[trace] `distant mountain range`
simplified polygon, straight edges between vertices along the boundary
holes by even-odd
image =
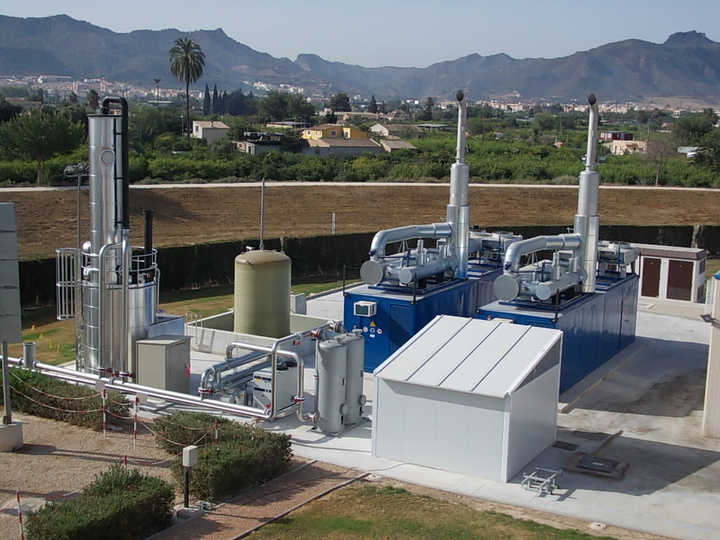
[[[372,68],[327,61],[314,54],[301,54],[293,61],[258,52],[230,38],[221,30],[185,32],[174,29],[156,31],[140,30],[127,33],[118,33],[63,15],[43,18],[20,18],[0,16],[0,74],[31,75],[42,74],[65,75],[77,78],[105,78],[113,81],[152,86],[153,78],[162,78],[164,88],[173,85],[169,70],[168,52],[175,39],[187,36],[197,41],[206,56],[205,76],[197,83],[231,89],[246,87],[245,81],[296,85],[304,88],[306,94],[331,95],[340,91],[350,94],[374,95],[379,99],[402,97],[422,99],[429,96],[441,99],[451,98],[461,88],[473,100],[518,96],[525,101],[540,99],[583,101],[589,92],[594,92],[604,101],[642,101],[648,97],[685,97],[716,102],[720,94],[720,45],[698,32],[675,33],[661,45],[634,39],[613,43],[557,59],[516,59],[504,54],[485,56],[476,54],[419,68],[380,67]]]

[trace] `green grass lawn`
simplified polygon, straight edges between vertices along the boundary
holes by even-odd
[[[376,539],[410,540],[435,539],[461,540],[466,539],[522,539],[567,540],[598,538],[575,530],[559,529],[491,511],[479,511],[464,505],[410,493],[406,490],[388,486],[381,488],[363,481],[319,499],[254,533],[253,538],[264,540],[293,540],[301,538]]]

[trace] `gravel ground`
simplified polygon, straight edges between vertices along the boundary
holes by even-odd
[[[152,434],[141,426],[134,442],[131,422],[120,431],[108,430],[106,434],[56,421],[14,413],[13,420],[23,422],[24,447],[14,452],[0,453],[0,539],[20,538],[17,511],[17,492],[20,492],[21,509],[24,514],[48,501],[68,496],[90,484],[98,473],[108,470],[111,464],[121,462],[126,458],[129,465],[138,468],[144,473],[171,481],[170,465],[172,456],[156,445]]]

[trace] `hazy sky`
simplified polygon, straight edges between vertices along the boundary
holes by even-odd
[[[43,17],[62,13],[117,32],[147,29],[177,28],[182,31],[222,29],[232,38],[258,51],[293,60],[299,53],[314,53],[327,60],[372,67],[384,65],[422,67],[474,53],[485,55],[506,53],[515,58],[555,58],[594,48],[607,43],[633,38],[662,44],[671,33],[694,30],[704,32],[712,41],[720,41],[720,3],[716,0],[632,0],[628,2],[589,2],[581,0],[457,0],[448,2],[419,0],[360,0],[351,2],[340,0],[210,0],[124,0],[120,2],[32,0],[25,2],[4,2],[0,14],[21,17]]]

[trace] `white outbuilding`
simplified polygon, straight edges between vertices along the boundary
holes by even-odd
[[[556,435],[562,331],[500,322],[439,315],[375,370],[375,398],[373,414],[372,450],[374,456],[505,482],[510,479],[555,441]]]

